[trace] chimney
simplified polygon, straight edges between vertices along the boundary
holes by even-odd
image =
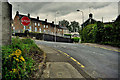
[[[19,13],[20,12],[16,11],[16,15],[19,15]]]
[[[90,20],[91,18],[92,20],[93,15],[91,12],[89,15]]]
[[[45,22],[47,22],[47,19],[45,19]]]
[[[39,16],[37,16],[37,20],[39,20]]]
[[[28,17],[30,17],[30,14],[28,12]]]
[[[52,21],[52,24],[54,24],[54,21]]]

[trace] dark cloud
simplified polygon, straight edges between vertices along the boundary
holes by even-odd
[[[75,11],[78,9],[84,10],[85,9],[90,7],[96,9],[104,7],[110,5],[108,4],[112,4],[109,2],[11,2],[13,5],[13,12],[17,11],[18,9],[18,4],[19,6],[19,11],[26,14],[27,13],[32,13],[30,14],[34,13],[32,14],[46,13],[44,14],[48,13],[52,13],[55,14],[56,10],[57,11],[61,12],[61,15],[65,15]]]
[[[84,11],[84,16],[85,20],[88,19],[89,9],[90,6],[90,10],[94,13],[95,19],[102,19],[100,18],[105,17],[106,21],[111,19],[112,20],[116,15],[116,3],[114,2],[11,2],[11,3],[13,7],[13,19],[17,10],[18,12],[18,4],[19,6],[19,12],[23,14],[27,14],[30,13],[32,17],[35,17],[40,16],[40,19],[44,19],[43,20],[48,17],[49,21],[53,21],[55,17],[55,13],[58,12],[60,13],[56,16],[58,17],[57,20],[60,19],[58,20],[66,19],[70,21],[72,20],[76,20],[80,22],[81,22],[81,14],[77,14],[77,11],[75,10],[79,9],[83,11]],[[111,9],[112,11],[109,10]],[[113,17],[110,17],[111,16]]]

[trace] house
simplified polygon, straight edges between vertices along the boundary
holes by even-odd
[[[56,32],[56,34],[59,35],[63,35],[64,33],[64,28],[62,28],[58,25],[54,24],[54,21],[50,22],[52,23],[46,21],[48,20],[46,18],[45,21],[41,20],[39,20],[39,17],[35,18],[31,18],[29,12],[28,15],[23,15],[18,13],[20,12],[17,11],[13,21],[13,31],[16,33],[24,33],[26,30],[30,32],[39,33],[43,33],[55,35],[55,30]],[[21,24],[21,19],[23,16],[27,16],[31,21],[29,26],[25,26]]]
[[[120,14],[119,14],[115,21],[113,22],[120,22]],[[119,1],[119,3],[120,3],[120,2]]]
[[[86,26],[90,24],[93,24],[97,22],[97,21],[93,19],[93,14],[91,12],[89,15],[89,19],[84,22],[81,26],[82,26],[82,29]]]
[[[59,25],[61,26],[59,26],[62,30],[63,28],[63,33],[65,34],[69,34],[69,29],[67,27]]]

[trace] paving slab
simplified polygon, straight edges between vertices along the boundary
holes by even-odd
[[[44,73],[43,77],[46,78],[83,78],[79,72],[70,64],[67,62],[47,62],[47,66],[45,70],[44,69]]]
[[[72,67],[74,66],[69,63],[71,61],[67,58],[65,57],[67,56],[63,56],[63,54],[57,51],[50,47],[43,45],[38,45],[46,54],[47,57],[46,62],[46,68],[45,68],[43,73],[42,78],[72,78],[70,79],[75,78],[83,78],[83,76],[78,72],[76,68]]]

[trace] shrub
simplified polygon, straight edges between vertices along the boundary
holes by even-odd
[[[72,38],[74,42],[79,42],[80,38],[79,37],[76,37]]]

